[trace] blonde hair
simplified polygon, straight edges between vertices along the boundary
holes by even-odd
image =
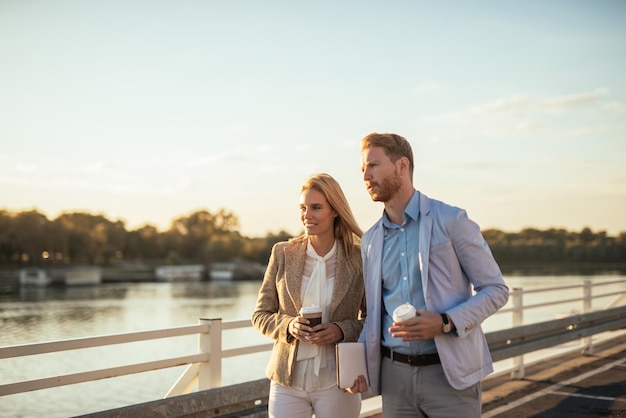
[[[307,190],[313,189],[323,194],[331,207],[338,215],[334,220],[334,230],[335,238],[339,240],[342,245],[346,255],[350,254],[355,244],[360,243],[360,239],[363,234],[354,217],[347,199],[344,194],[338,182],[331,176],[325,173],[319,173],[309,177],[301,187],[301,193]],[[302,240],[306,239],[306,234],[294,239],[296,240]]]
[[[395,163],[400,157],[406,157],[409,162],[409,172],[412,180],[414,167],[414,159],[412,149],[410,143],[403,137],[399,135],[390,133],[371,133],[363,138],[361,142],[361,152],[372,147],[378,147],[382,148],[389,159]]]

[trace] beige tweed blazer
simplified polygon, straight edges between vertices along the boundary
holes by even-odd
[[[280,242],[274,245],[259,293],[255,310],[252,316],[252,323],[259,332],[275,341],[271,357],[266,370],[266,374],[268,378],[284,386],[291,386],[291,379],[299,342],[288,333],[288,324],[298,313],[301,307],[301,288],[306,252],[307,241],[296,241]],[[338,241],[335,281],[331,302],[330,320],[340,327],[344,336],[344,341],[357,341],[361,331],[366,312],[365,296],[360,247],[356,244],[347,256]]]

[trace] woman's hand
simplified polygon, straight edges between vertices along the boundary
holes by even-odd
[[[335,344],[343,340],[344,337],[341,329],[336,323],[322,323],[312,328],[308,325],[310,321],[300,316],[296,317],[290,322],[288,331],[292,336],[298,340],[310,343],[315,345],[322,346],[330,344]]]
[[[331,344],[335,344],[343,340],[344,337],[343,332],[337,324],[331,322],[329,323],[323,323],[316,326],[312,328],[313,332],[311,333],[309,337],[306,341],[315,345],[322,346]]]
[[[313,328],[309,326],[309,320],[299,316],[295,316],[289,324],[288,328],[288,332],[296,339],[302,341],[308,341],[313,331]]]
[[[357,379],[355,379],[354,384],[351,388],[348,388],[344,390],[349,393],[354,394],[361,393],[367,391],[368,389],[367,381],[363,375],[359,375]]]

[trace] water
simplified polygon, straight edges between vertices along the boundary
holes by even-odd
[[[16,295],[0,295],[0,346],[4,346],[174,327],[196,324],[199,318],[221,318],[225,321],[248,320],[254,308],[260,281],[245,282],[141,283],[103,284],[95,287],[23,289]],[[161,399],[183,372],[184,366],[164,370],[0,397],[0,417],[25,417],[44,416],[52,418],[73,416]],[[150,361],[197,353],[197,336],[186,336],[166,340],[158,340],[12,359],[0,359],[0,384]],[[270,354],[266,352],[223,360],[223,384],[227,385],[262,378]],[[585,276],[506,277],[509,287],[532,288],[579,284]],[[529,310],[524,314],[526,324],[554,319],[562,314],[581,310],[581,302]],[[271,342],[251,329],[227,331],[224,336],[223,347],[228,348]],[[525,304],[580,297],[581,290],[566,290],[556,294],[540,293],[525,298]],[[505,313],[488,319],[483,325],[486,332],[511,327],[511,313]],[[603,287],[593,293],[626,292],[626,286],[622,283]],[[593,308],[605,307],[615,296],[594,301]],[[593,276],[592,281],[614,280],[624,276]]]
[[[19,296],[0,296],[0,323],[2,327],[0,346],[4,346],[112,334],[159,329],[196,324],[199,318],[221,318],[225,321],[249,320],[255,305],[260,282],[142,283],[104,284],[92,287],[28,289],[21,289]],[[65,417],[115,408],[162,398],[183,372],[184,366],[134,375],[7,396],[0,398],[0,417]],[[198,337],[193,335],[166,340],[159,340],[9,359],[0,360],[0,384],[2,384],[175,357],[197,353]],[[223,359],[224,385],[262,378],[269,353]],[[251,328],[247,330],[231,330],[224,334],[223,348],[271,342]]]

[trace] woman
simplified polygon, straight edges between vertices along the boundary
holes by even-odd
[[[356,341],[361,331],[366,310],[359,241],[362,233],[355,220],[348,203],[337,181],[329,175],[321,173],[310,177],[301,188],[300,215],[305,231],[303,235],[286,242],[274,244],[251,322],[259,332],[275,340],[273,351],[266,372],[271,382],[268,408],[270,418],[310,418],[314,413],[316,418],[359,417],[361,405],[361,397],[341,390],[336,385],[335,344],[342,341]],[[322,307],[322,323],[311,327],[308,320],[299,315],[300,308],[315,305]]]

